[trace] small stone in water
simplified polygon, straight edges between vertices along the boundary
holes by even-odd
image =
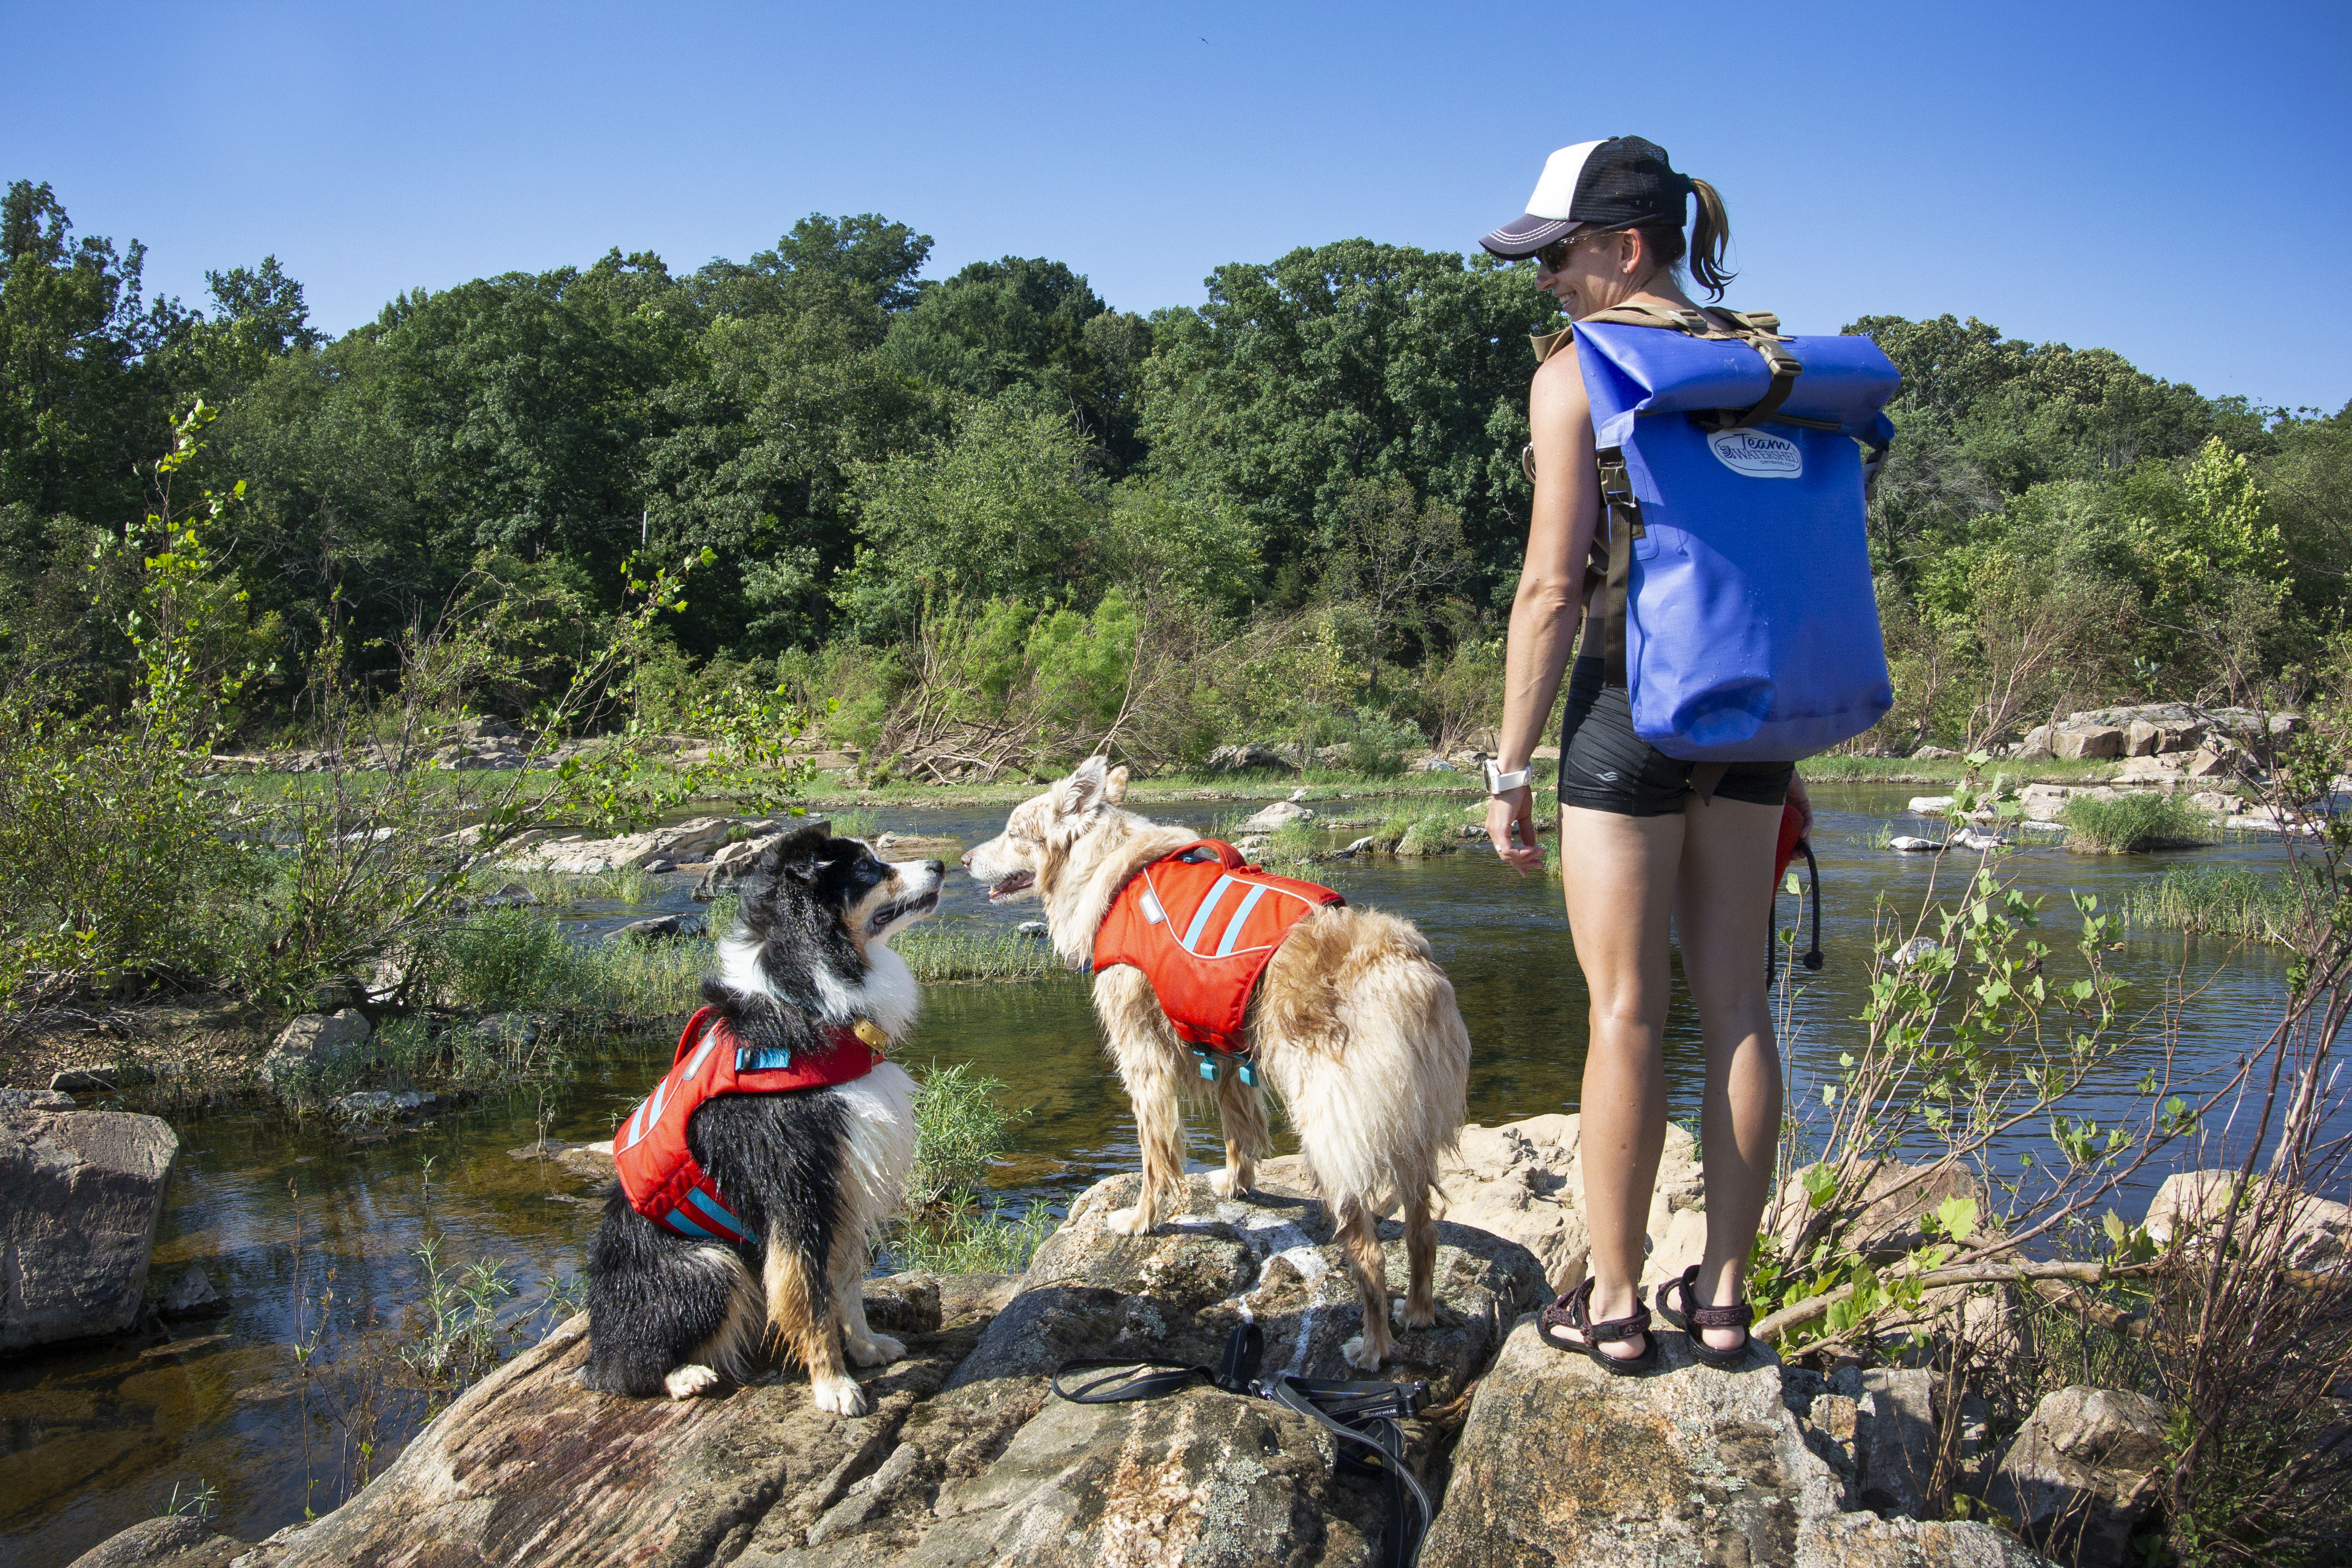
[[[1939,943],[1927,937],[1916,937],[1904,944],[1893,954],[1893,962],[1899,966],[1910,966],[1942,950]]]
[[[1048,935],[1048,923],[1043,921],[1029,921],[1021,922],[1015,929],[1018,935],[1044,939]]]
[[[1916,837],[1904,836],[1892,837],[1887,846],[1890,850],[1900,853],[1932,853],[1941,851],[1945,847],[1941,842]]]
[[[673,873],[678,869],[677,863],[674,860],[665,858],[649,860],[642,868],[646,873],[656,875]]]

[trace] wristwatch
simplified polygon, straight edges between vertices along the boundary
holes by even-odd
[[[1506,773],[1499,770],[1496,762],[1491,758],[1486,760],[1483,764],[1489,796],[1500,795],[1527,786],[1529,770],[1526,768]]]

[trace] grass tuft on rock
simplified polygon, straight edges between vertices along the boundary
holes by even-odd
[[[2072,851],[2092,853],[2127,853],[2213,843],[2219,835],[2216,821],[2210,813],[2172,792],[2129,792],[2108,799],[2087,795],[2070,796],[2061,815],[2070,831],[2065,846]]]

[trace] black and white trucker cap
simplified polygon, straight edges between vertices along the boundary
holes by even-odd
[[[1485,249],[1499,257],[1513,259],[1532,256],[1551,244],[1578,231],[1627,228],[1656,222],[1683,226],[1691,182],[1672,169],[1665,151],[1643,138],[1626,136],[1576,144],[1552,153],[1522,216],[1489,233],[1480,241]]]

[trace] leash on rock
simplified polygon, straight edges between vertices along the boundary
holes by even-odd
[[[1074,1360],[1061,1364],[1051,1380],[1054,1394],[1075,1404],[1104,1404],[1158,1398],[1182,1392],[1199,1382],[1236,1395],[1267,1399],[1322,1425],[1335,1435],[1338,1473],[1379,1477],[1384,1483],[1387,1520],[1380,1559],[1381,1568],[1412,1568],[1435,1509],[1404,1456],[1404,1439],[1398,1420],[1417,1415],[1429,1402],[1428,1384],[1309,1378],[1289,1373],[1259,1377],[1264,1351],[1264,1331],[1253,1321],[1235,1327],[1219,1367],[1123,1358]],[[1102,1373],[1073,1388],[1065,1386],[1065,1378],[1088,1373]]]

